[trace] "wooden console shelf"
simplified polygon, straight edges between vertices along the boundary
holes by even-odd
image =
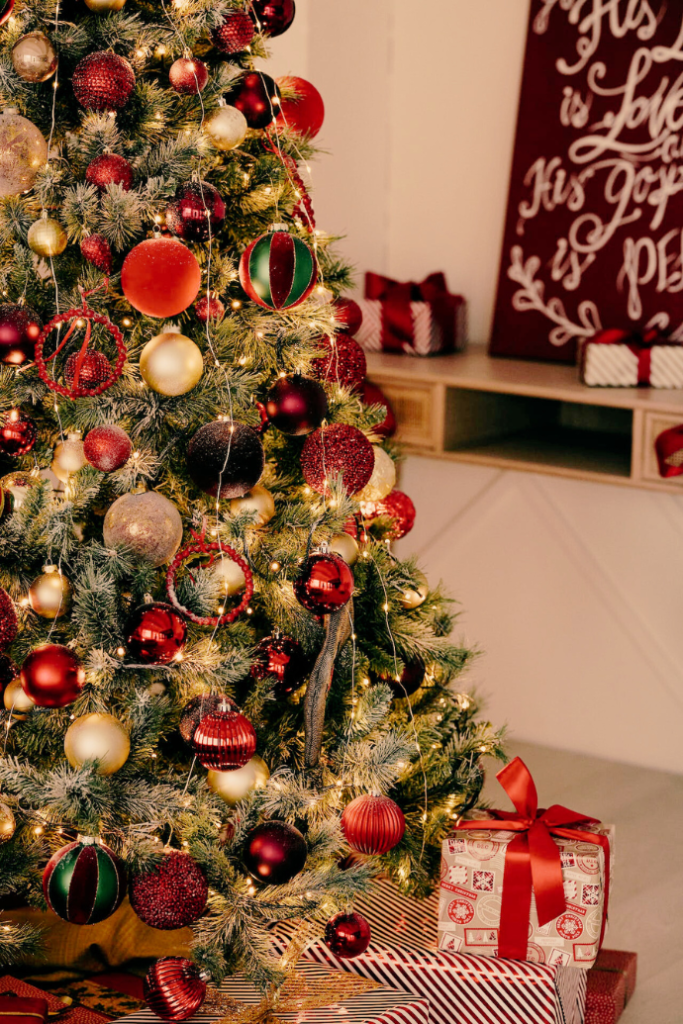
[[[600,481],[683,494],[683,476],[661,479],[653,445],[659,432],[683,423],[683,390],[661,390],[649,388],[590,388],[580,383],[576,367],[489,357],[483,349],[474,348],[463,354],[425,358],[386,354],[368,354],[368,378],[381,387],[394,408],[399,426],[398,437],[410,452],[437,458]]]

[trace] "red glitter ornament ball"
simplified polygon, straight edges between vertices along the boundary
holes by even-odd
[[[169,83],[176,92],[182,95],[196,95],[202,92],[208,82],[209,76],[208,69],[202,61],[195,58],[181,57],[174,61],[169,70]]]
[[[378,855],[386,853],[400,842],[405,832],[405,819],[403,813],[396,803],[388,797],[380,795],[362,794],[349,803],[345,808],[341,817],[341,826],[347,842],[352,849],[359,853]]]
[[[210,296],[204,295],[195,303],[195,313],[198,318],[203,324],[210,320],[220,321],[224,318],[226,310],[223,303],[217,295],[211,294]]]
[[[3,302],[0,306],[0,361],[5,364],[18,366],[33,358],[35,345],[43,328],[42,321],[36,312],[29,306]]]
[[[367,484],[373,472],[375,453],[372,445],[364,434],[358,428],[345,424],[333,424],[326,427],[322,427],[310,434],[304,443],[300,457],[302,472],[307,484],[320,494],[329,494],[330,484],[336,477],[341,476],[347,494],[355,494]]]
[[[201,719],[194,733],[192,744],[194,753],[203,767],[219,771],[232,771],[242,767],[254,756],[256,749],[256,733],[251,722],[237,711],[220,706],[217,710]]]
[[[126,59],[109,51],[101,51],[88,54],[76,66],[72,75],[72,84],[75,97],[81,106],[90,111],[112,111],[124,109],[135,87],[135,76],[132,67]]]
[[[144,980],[144,997],[147,1007],[163,1020],[174,1021],[184,1020],[194,1015],[202,1005],[206,996],[206,982],[201,976],[198,968],[190,960],[179,957],[163,957],[151,966]]]
[[[138,917],[148,926],[161,930],[172,930],[188,926],[200,918],[205,909],[208,895],[208,884],[202,869],[189,854],[174,851],[166,855],[160,864],[152,870],[133,877],[129,882],[129,894],[131,906]]]
[[[40,707],[64,707],[76,699],[82,691],[85,681],[85,673],[76,655],[68,647],[57,644],[45,644],[34,649],[24,661],[21,670],[21,679],[24,692]]]
[[[105,274],[109,275],[112,271],[113,261],[111,249],[107,240],[103,235],[95,233],[81,240],[80,245],[80,250],[83,257],[94,266]]]
[[[393,490],[386,498],[376,502],[361,502],[361,513],[366,520],[372,520],[381,517],[391,518],[394,522],[388,535],[395,540],[402,538],[413,528],[416,516],[415,506],[408,495],[398,490]]]
[[[295,92],[295,96],[291,99],[282,98],[280,106],[280,112],[277,117],[277,127],[287,127],[302,135],[306,135],[312,139],[318,135],[323,125],[325,110],[324,103],[321,95],[314,85],[304,79],[293,76],[285,76],[276,80],[281,91]]]
[[[88,183],[96,186],[99,190],[104,191],[108,185],[114,184],[119,185],[125,191],[129,191],[132,187],[134,176],[133,168],[125,158],[116,154],[104,153],[94,159],[87,167],[85,176]]]
[[[316,615],[322,615],[336,611],[348,602],[354,590],[354,579],[352,571],[342,557],[332,553],[313,553],[303,565],[299,575],[294,582],[293,587],[296,598],[304,608]]]
[[[279,90],[274,80],[265,73],[258,71],[251,71],[239,78],[235,84],[225,95],[226,103],[241,111],[245,118],[249,127],[253,129],[262,129],[271,124],[279,110],[280,102]]]
[[[163,665],[170,663],[184,648],[187,632],[186,623],[171,605],[161,602],[149,602],[134,610],[127,624],[126,631],[126,642],[132,658],[144,664]]]
[[[224,201],[217,189],[206,181],[192,181],[178,185],[174,199],[166,207],[166,227],[176,236],[186,241],[203,242],[216,235],[224,223],[226,210]]]
[[[364,351],[353,338],[343,332],[332,337],[324,336],[317,340],[316,345],[326,350],[328,354],[314,359],[311,365],[311,373],[316,379],[330,383],[334,383],[352,390],[359,389],[364,380],[367,370],[367,363]]]
[[[343,297],[340,297],[331,304],[334,311],[335,317],[343,331],[350,335],[355,335],[361,327],[363,320],[363,314],[361,308],[358,303],[351,299]]]
[[[295,17],[296,9],[294,0],[252,0],[251,7],[257,20],[257,25],[264,34],[274,37],[281,35],[290,27]]]
[[[3,651],[12,644],[17,635],[18,629],[17,617],[13,603],[9,595],[4,589],[0,588],[0,651]]]
[[[203,693],[191,699],[185,706],[182,712],[179,724],[179,730],[182,738],[187,744],[191,745],[197,727],[202,719],[216,711],[224,702],[232,707],[232,702],[226,696],[208,693]]]
[[[248,838],[244,856],[245,867],[254,878],[266,884],[280,885],[289,881],[303,869],[306,863],[308,848],[303,835],[292,825],[284,821],[270,820],[262,823],[252,830]]]
[[[264,679],[271,677],[275,680],[274,689],[276,696],[283,697],[293,692],[302,685],[308,667],[306,658],[300,643],[290,636],[278,634],[264,638],[257,646],[255,660],[251,669],[252,679]]]
[[[374,432],[386,438],[394,436],[397,428],[397,422],[392,408],[387,398],[378,386],[365,379],[362,386],[361,395],[363,403],[367,405],[380,405],[384,407],[386,414],[384,420],[373,428]]]
[[[269,391],[266,403],[266,410],[270,423],[284,433],[294,436],[306,435],[317,429],[328,414],[328,401],[323,387],[315,380],[296,374],[289,377],[280,377]]]
[[[327,923],[325,933],[325,942],[333,954],[343,959],[353,958],[366,951],[371,941],[371,930],[370,925],[364,917],[357,912],[350,913],[338,913]]]
[[[253,21],[245,11],[233,11],[228,14],[220,26],[212,31],[211,37],[213,44],[220,52],[229,55],[243,52],[251,43],[255,34]]]
[[[128,460],[132,451],[132,443],[126,432],[115,424],[93,428],[85,437],[83,449],[85,457],[90,465],[103,472],[112,472],[122,467]]]
[[[80,387],[90,389],[95,388],[109,378],[112,373],[112,368],[108,358],[100,351],[86,351],[81,361],[79,370],[78,364],[80,357],[80,353],[76,352],[69,356],[64,366],[64,379],[68,388]]]
[[[6,455],[16,457],[26,454],[34,447],[37,436],[37,427],[33,419],[24,414],[20,409],[12,408],[3,414],[0,424],[0,452]]]
[[[187,309],[195,300],[201,284],[201,270],[193,253],[181,242],[173,238],[153,238],[141,242],[130,251],[124,261],[121,273],[121,287],[128,302],[141,313],[152,317],[172,317]]]

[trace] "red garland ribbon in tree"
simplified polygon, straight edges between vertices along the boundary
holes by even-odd
[[[306,186],[299,172],[296,161],[290,156],[282,151],[269,131],[265,131],[263,143],[264,148],[278,157],[282,162],[297,187],[299,194],[299,200],[293,210],[293,214],[299,217],[310,232],[314,232],[316,228],[316,219],[311,199]]]
[[[215,626],[227,624],[235,620],[240,613],[246,609],[253,595],[253,577],[249,565],[235,550],[219,541],[207,543],[205,539],[205,528],[200,535],[193,530],[189,530],[196,543],[187,546],[178,553],[170,564],[166,576],[166,587],[168,598],[175,609],[192,621],[200,625]],[[207,568],[216,562],[213,552],[220,552],[238,565],[245,578],[245,590],[242,600],[234,609],[219,616],[200,616],[183,607],[178,600],[175,589],[176,575],[182,564],[190,557],[197,554],[210,556],[204,567]]]

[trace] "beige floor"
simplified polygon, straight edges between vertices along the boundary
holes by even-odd
[[[639,959],[637,992],[621,1018],[622,1024],[683,1024],[683,777],[529,744],[511,742],[508,748],[511,755],[520,754],[534,776],[541,806],[558,803],[616,825],[615,868],[606,947],[637,951]],[[495,806],[510,806],[496,779],[493,770],[487,778],[485,796]]]

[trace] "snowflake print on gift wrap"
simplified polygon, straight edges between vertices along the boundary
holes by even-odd
[[[468,901],[464,899],[457,899],[450,902],[448,909],[449,918],[456,924],[467,924],[474,918],[474,906]]]
[[[560,916],[557,921],[556,928],[559,935],[563,938],[570,940],[576,939],[583,933],[583,925],[581,920],[574,914],[565,913]]]
[[[489,871],[475,870],[473,873],[473,889],[486,892],[493,892],[494,888],[494,873]]]
[[[600,886],[596,884],[584,884],[582,888],[582,896],[581,901],[584,906],[597,906],[599,902],[600,892]]]

